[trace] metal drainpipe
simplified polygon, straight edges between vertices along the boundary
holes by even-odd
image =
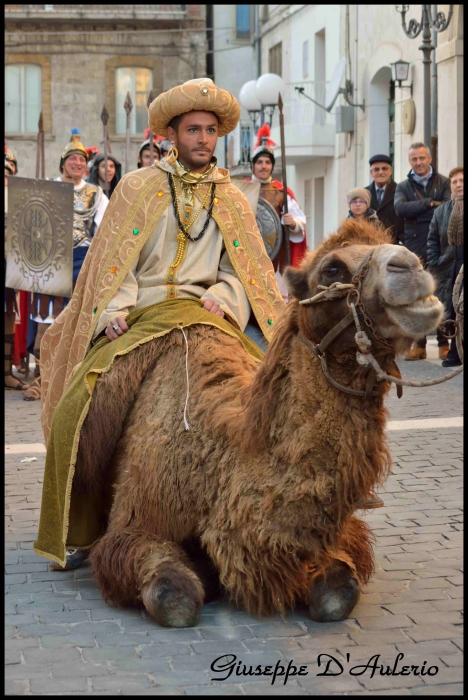
[[[354,104],[358,102],[357,95],[358,73],[358,11],[359,5],[355,5],[355,54],[354,58],[355,68],[354,92],[353,97]],[[358,140],[358,108],[355,108],[355,128],[354,130],[355,146],[354,180],[354,187],[357,187],[357,170],[358,148],[359,145]]]
[[[256,79],[260,78],[260,50],[259,27],[259,5],[254,5],[254,22],[255,60],[255,65]]]
[[[438,82],[436,56],[436,51],[438,40],[438,36],[437,32],[433,30],[432,33],[432,43],[434,47],[431,58],[431,146],[430,144],[434,170],[438,171],[438,125],[437,120],[438,98]],[[432,13],[434,17],[437,15],[437,5],[432,5]]]

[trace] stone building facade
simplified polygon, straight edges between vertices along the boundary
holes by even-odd
[[[5,5],[6,137],[8,145],[17,155],[20,175],[34,178],[36,169],[37,116],[42,108],[45,137],[45,177],[58,177],[60,155],[70,138],[70,128],[79,127],[85,147],[96,146],[103,152],[103,127],[100,116],[105,102],[109,114],[108,131],[112,152],[122,163],[123,173],[125,160],[125,115],[123,104],[127,86],[132,93],[134,105],[131,126],[129,170],[136,169],[138,148],[143,139],[143,128],[147,127],[146,102],[151,87],[155,95],[187,80],[206,75],[206,5]]]

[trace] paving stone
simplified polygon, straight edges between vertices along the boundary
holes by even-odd
[[[212,641],[220,639],[226,640],[233,639],[239,639],[241,640],[250,639],[254,636],[251,630],[246,626],[239,626],[233,627],[217,628],[201,628],[200,632],[203,638],[208,641]]]
[[[41,637],[44,635],[58,635],[65,636],[69,634],[69,630],[63,625],[54,625],[36,624],[34,625],[27,625],[18,627],[18,633],[20,637],[25,637],[34,636]]]
[[[138,653],[143,658],[166,657],[181,657],[185,658],[190,655],[196,656],[188,643],[172,644],[158,644],[154,643],[149,646],[142,646]]]
[[[51,671],[53,678],[82,677],[103,676],[107,676],[110,672],[106,665],[98,665],[79,661],[81,662],[69,663],[59,663],[51,665]]]
[[[95,647],[93,648],[86,648],[82,650],[82,655],[85,661],[89,661],[93,663],[103,663],[107,661],[114,661],[118,662],[122,659],[130,658],[137,659],[139,658],[134,649],[119,647]]]
[[[69,677],[65,678],[54,678],[52,682],[50,679],[33,679],[31,682],[31,694],[49,694],[52,688],[56,693],[63,692],[68,694],[72,691],[87,692],[87,679],[80,677]]]
[[[464,694],[463,684],[459,683],[455,683],[451,684],[444,684],[432,686],[425,685],[422,687],[415,688],[410,691],[411,695],[439,695],[443,696],[462,695]]]
[[[442,624],[434,625],[430,624],[422,624],[406,629],[406,633],[413,641],[417,642],[441,639],[454,639],[462,636],[463,633],[461,627],[450,624]]]
[[[79,662],[81,657],[79,650],[75,648],[65,649],[39,649],[27,649],[23,652],[25,660],[27,664],[41,664],[56,663],[60,662],[64,663],[71,662]]]
[[[184,693],[191,696],[196,695],[244,695],[244,693],[241,686],[230,684],[228,685],[222,684],[215,686],[197,686],[187,687],[184,689]]]
[[[116,634],[102,633],[97,630],[95,633],[96,640],[100,646],[131,646],[135,647],[140,645],[151,644],[151,638],[146,633],[136,634],[130,634],[124,633]]]
[[[21,658],[19,650],[6,649],[4,653],[4,661],[5,665],[13,664],[17,664],[21,663]]]

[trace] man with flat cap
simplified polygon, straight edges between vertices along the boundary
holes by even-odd
[[[371,157],[369,161],[370,167],[370,174],[373,180],[371,184],[365,188],[371,193],[371,201],[370,206],[376,213],[378,218],[383,225],[391,229],[394,244],[404,244],[404,218],[397,215],[394,206],[394,200],[396,185],[392,178],[393,169],[391,160],[388,155],[378,154]]]
[[[247,198],[231,183],[229,171],[218,167],[213,155],[218,137],[226,135],[236,127],[240,117],[240,105],[229,92],[218,87],[208,78],[191,80],[159,95],[149,107],[149,124],[153,133],[169,137],[172,146],[166,158],[124,176],[115,190],[103,220],[91,244],[70,303],[46,333],[42,345],[43,398],[42,425],[48,446],[39,532],[34,551],[68,569],[79,566],[84,554],[103,533],[100,492],[90,502],[71,489],[81,434],[98,375],[101,381],[119,355],[120,387],[106,386],[109,404],[116,401],[136,372],[132,352],[147,342],[198,323],[212,325],[238,339],[250,355],[258,360],[264,355],[248,335],[247,325],[252,312],[264,337],[269,341],[277,319],[285,305],[276,283],[274,267],[268,257]],[[103,444],[114,439],[107,451],[107,460],[114,453],[116,428],[109,425],[113,437],[102,435]],[[87,456],[102,468],[106,454]],[[196,363],[196,348],[191,348],[188,334],[188,352]],[[79,550],[67,557],[66,550]]]

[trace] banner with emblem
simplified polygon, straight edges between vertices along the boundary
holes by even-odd
[[[6,286],[14,289],[56,296],[72,297],[73,257],[73,233],[74,189],[73,184],[49,180],[15,177],[8,179],[8,210],[5,247],[6,269]]]

